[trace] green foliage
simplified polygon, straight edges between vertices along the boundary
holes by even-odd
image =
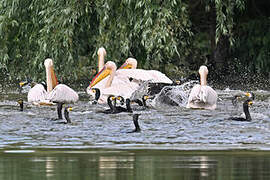
[[[96,51],[100,46],[104,46],[107,50],[108,54],[107,58],[113,60],[117,63],[121,63],[129,56],[133,56],[137,58],[141,65],[149,65],[169,61],[173,56],[179,59],[181,55],[185,53],[183,49],[187,46],[188,36],[193,35],[189,30],[190,23],[188,19],[187,5],[179,1],[164,2],[160,0],[154,1],[148,1],[142,0],[132,1],[124,0],[120,2],[113,0],[98,0],[94,1],[74,0],[44,1],[19,0],[13,1],[5,0],[1,0],[2,5],[0,23],[1,47],[0,55],[1,61],[1,67],[11,72],[16,73],[18,78],[22,78],[25,76],[33,76],[39,79],[44,75],[43,68],[44,70],[43,62],[45,58],[50,57],[54,59],[55,67],[60,77],[71,73],[73,79],[79,79],[87,73],[81,71],[89,71],[96,63]],[[179,38],[184,40],[179,42]]]
[[[236,48],[234,50],[234,56],[239,60],[241,64],[245,64],[255,73],[264,73],[267,75],[270,71],[270,30],[269,32],[270,23],[269,18],[259,18],[261,19],[257,19],[243,23],[239,24],[238,31]]]
[[[107,51],[106,59],[114,61],[119,65],[123,63],[125,59],[131,56],[138,60],[140,68],[149,69],[159,69],[168,72],[172,69],[181,71],[181,67],[185,66],[185,70],[194,65],[197,66],[205,62],[205,57],[213,52],[216,48],[213,44],[219,41],[222,36],[227,36],[231,44],[231,49],[234,53],[230,60],[231,62],[236,57],[242,61],[247,61],[252,64],[261,72],[269,72],[269,31],[263,31],[269,24],[269,19],[248,22],[239,26],[235,26],[235,18],[240,10],[246,10],[246,0],[174,0],[170,1],[158,0],[80,0],[0,0],[0,68],[1,72],[0,76],[15,80],[31,76],[35,80],[44,80],[45,75],[43,62],[48,57],[53,58],[58,78],[62,80],[89,80],[97,64],[96,50],[103,45]],[[209,33],[209,27],[214,27],[214,33]],[[244,43],[244,37],[248,38],[248,43]],[[244,53],[245,49],[249,49],[249,53]],[[258,32],[253,32],[256,27]],[[170,69],[164,66],[169,65]],[[213,14],[215,19],[211,19]]]
[[[99,28],[100,35],[98,38],[99,46],[105,46],[108,50],[108,58],[112,59],[117,62],[122,62],[129,56],[135,56],[139,61],[141,66],[148,67],[147,65],[159,64],[160,62],[167,61],[177,54],[180,59],[180,54],[184,51],[179,51],[179,47],[187,46],[186,41],[179,42],[179,38],[188,39],[192,34],[189,29],[190,23],[188,19],[187,5],[179,1],[163,1],[159,0],[153,1],[147,1],[143,0],[131,1],[126,0],[119,3],[117,1],[112,0],[108,1],[100,1],[97,5],[97,9],[102,9],[99,14],[100,25]]]
[[[231,46],[232,46],[234,42],[233,33],[234,22],[235,14],[236,9],[243,10],[245,7],[245,0],[211,0],[215,2],[216,16],[216,43],[218,42],[222,35],[223,36],[228,36]]]

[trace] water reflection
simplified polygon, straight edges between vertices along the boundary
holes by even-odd
[[[27,180],[36,179],[105,179],[115,180],[128,179],[145,179],[150,180],[173,179],[263,179],[270,179],[270,174],[269,170],[270,162],[270,152],[251,152],[245,151],[241,152],[231,151],[204,152],[200,151],[187,152],[181,151],[157,151],[153,150],[135,151],[128,150],[116,152],[110,151],[100,151],[91,152],[91,150],[83,152],[71,153],[67,150],[59,152],[49,151],[45,150],[27,154],[23,153],[1,153],[0,158],[0,179],[6,179],[4,180],[15,179]]]

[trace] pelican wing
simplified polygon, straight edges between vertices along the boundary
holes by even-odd
[[[141,81],[147,81],[151,80],[154,83],[165,83],[172,84],[173,82],[164,74],[156,70],[152,70],[136,69],[120,69],[116,71],[116,76],[126,76],[126,77],[135,79]]]
[[[217,100],[217,95],[216,91],[209,86],[203,86],[201,90],[203,93],[202,93],[204,97],[203,101],[204,99],[204,103],[205,102],[211,105],[212,105],[216,104]]]
[[[195,85],[192,89],[190,93],[188,101],[187,108],[198,108],[211,109],[215,109],[216,107],[217,98],[217,94],[211,87],[207,86]]]
[[[130,98],[133,92],[139,88],[139,85],[135,83],[130,82],[129,80],[127,81],[118,79],[111,87],[107,88],[100,89],[101,93],[101,95],[99,99],[99,103],[107,103],[107,97],[110,95],[121,96],[125,98]]]
[[[36,84],[34,87],[29,90],[28,95],[28,102],[36,102],[45,101],[47,94],[47,92],[42,84]]]
[[[48,94],[47,99],[53,102],[58,102],[69,103],[73,103],[77,101],[78,101],[79,97],[77,93],[72,89],[71,88],[64,84],[59,84]]]

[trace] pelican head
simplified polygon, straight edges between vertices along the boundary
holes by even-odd
[[[93,87],[99,82],[105,78],[109,75],[113,74],[113,72],[114,74],[116,70],[116,66],[114,62],[110,61],[108,61],[104,66],[92,80],[89,86],[91,88]]]
[[[53,66],[53,62],[51,58],[47,58],[46,60],[45,58],[44,65],[47,69],[48,68],[52,66]]]
[[[119,69],[136,69],[137,67],[137,60],[133,58],[128,58],[125,62]]]
[[[100,71],[104,66],[104,57],[106,56],[106,52],[105,48],[101,47],[102,48],[99,48],[97,53],[98,55],[98,70]]]
[[[207,83],[206,79],[207,79],[208,72],[208,68],[207,67],[203,65],[203,66],[200,67],[199,70],[200,77],[201,85],[206,85]]]
[[[100,47],[102,48],[99,48],[97,54],[99,55],[97,56],[104,55],[106,56],[106,51],[104,47]]]

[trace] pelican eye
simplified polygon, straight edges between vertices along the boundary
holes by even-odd
[[[96,90],[94,89],[91,91],[94,93],[96,93]]]

